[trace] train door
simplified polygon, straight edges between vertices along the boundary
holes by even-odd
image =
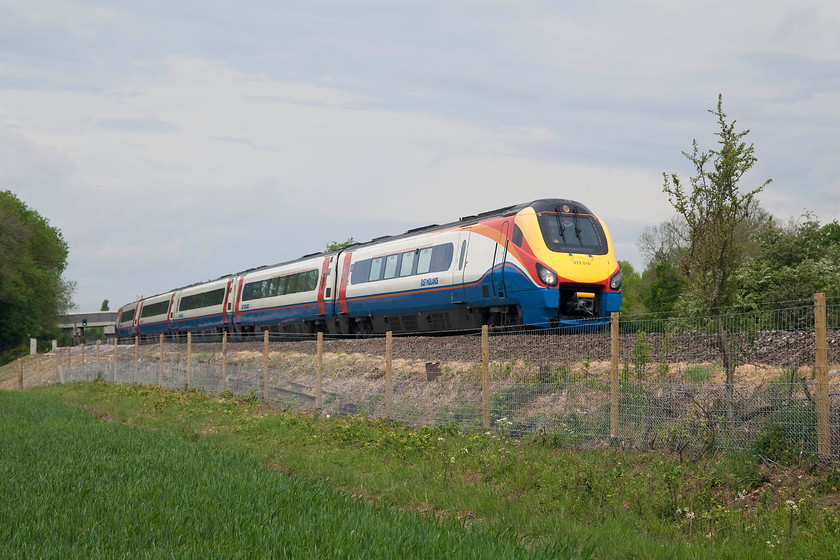
[[[502,225],[499,236],[498,243],[495,248],[494,261],[492,271],[492,279],[495,293],[501,299],[505,298],[504,277],[504,264],[506,260],[508,245],[509,220],[505,220]]]
[[[244,276],[235,277],[231,285],[232,291],[228,304],[228,313],[233,313],[232,327],[237,324],[239,324],[241,319],[240,314],[240,303],[244,280]]]
[[[466,303],[465,272],[467,267],[468,252],[470,235],[470,229],[462,229],[459,233],[458,241],[455,248],[453,259],[450,296],[451,303],[456,304],[461,304]]]
[[[319,285],[318,290],[318,310],[319,316],[324,316],[333,313],[333,308],[331,304],[333,295],[333,287],[331,282],[332,276],[331,264],[335,258],[334,256],[324,258],[321,268]]]
[[[135,311],[135,315],[133,321],[133,330],[132,335],[139,335],[141,331],[140,322],[141,314],[143,305],[143,301],[139,302]]]
[[[352,253],[348,253],[344,255],[342,267],[340,268],[341,274],[338,297],[339,313],[344,314],[348,313],[348,306],[346,296],[347,287],[350,273]]]

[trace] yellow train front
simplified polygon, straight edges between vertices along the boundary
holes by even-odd
[[[489,217],[473,226],[473,232],[498,241],[487,248],[495,250],[491,275],[498,282],[492,282],[497,300],[494,308],[506,311],[500,322],[504,324],[519,322],[527,325],[564,327],[603,324],[609,320],[610,313],[619,309],[621,302],[621,274],[610,235],[602,220],[581,203],[562,199],[544,199],[514,208],[508,215]],[[484,295],[485,289],[472,295],[476,304]],[[510,316],[513,312],[522,314],[513,321]],[[488,262],[490,257],[488,252],[482,260]]]

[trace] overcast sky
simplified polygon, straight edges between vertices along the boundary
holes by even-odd
[[[636,244],[639,233],[673,215],[662,189],[662,172],[676,172],[687,181],[692,171],[682,154],[696,138],[702,150],[715,147],[716,118],[708,112],[723,93],[724,111],[749,133],[759,163],[743,182],[744,189],[774,180],[759,197],[762,207],[784,220],[811,210],[824,224],[840,217],[840,2],[631,2],[356,2],[137,1],[127,2],[0,0],[0,189],[9,189],[61,230],[71,250],[67,278],[79,283],[75,299],[80,311],[97,310],[107,297],[113,310],[135,298],[256,266],[289,260],[351,237],[359,241],[543,197],[578,199],[602,217],[609,226],[619,256],[640,269],[645,265]]]

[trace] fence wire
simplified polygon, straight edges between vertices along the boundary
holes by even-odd
[[[807,303],[697,318],[646,315],[620,318],[616,357],[611,354],[611,330],[600,325],[576,329],[515,329],[490,332],[485,395],[482,338],[479,333],[447,331],[427,336],[397,336],[392,339],[391,378],[387,377],[387,346],[385,337],[336,337],[323,339],[320,386],[318,380],[319,363],[316,336],[269,333],[267,345],[263,333],[230,337],[224,346],[221,335],[194,335],[187,341],[131,340],[100,347],[101,360],[93,363],[90,349],[83,365],[77,350],[72,356],[58,355],[56,363],[39,364],[40,380],[27,374],[27,384],[101,380],[120,383],[153,385],[253,397],[280,408],[293,408],[333,415],[347,414],[386,417],[412,425],[455,424],[468,429],[495,430],[510,436],[549,438],[558,445],[593,446],[615,444],[648,448],[667,448],[699,456],[710,451],[748,449],[772,427],[782,432],[787,445],[808,455],[818,454],[817,394],[828,393],[827,427],[830,458],[840,458],[840,297],[827,302],[825,351],[828,357],[827,386],[819,386],[814,368],[817,351],[813,306]],[[612,425],[611,393],[614,356],[617,363],[617,426]]]

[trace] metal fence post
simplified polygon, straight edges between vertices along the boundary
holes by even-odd
[[[482,353],[482,422],[485,429],[490,428],[490,409],[489,386],[489,333],[487,325],[483,325],[481,337]]]
[[[827,338],[826,319],[826,293],[816,293],[815,298],[815,336],[816,362],[815,366],[816,380],[816,408],[817,430],[818,456],[826,460],[830,459],[829,401],[828,380]]]

